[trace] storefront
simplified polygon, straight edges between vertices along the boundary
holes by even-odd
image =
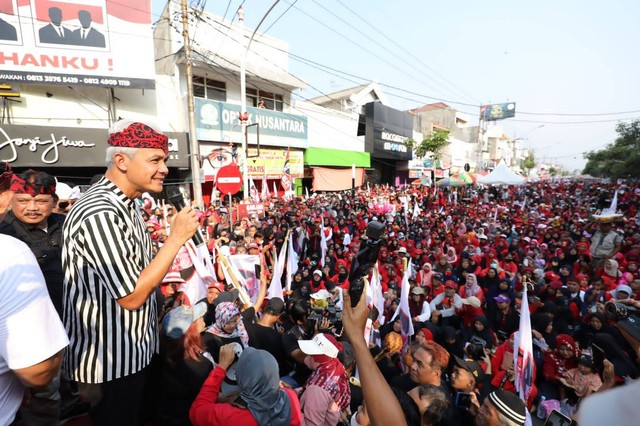
[[[303,116],[270,110],[248,107],[247,111],[249,116],[247,130],[248,153],[243,153],[241,147],[242,139],[241,128],[238,118],[241,111],[240,105],[204,99],[195,98],[197,135],[204,172],[203,196],[207,203],[211,194],[217,170],[225,165],[235,161],[241,169],[246,160],[249,177],[260,193],[262,193],[265,179],[270,195],[275,191],[282,193],[281,179],[287,166],[294,183],[295,192],[300,193],[303,174],[303,157],[307,142],[307,118]]]
[[[413,118],[408,113],[385,106],[378,102],[373,102],[365,105],[365,150],[371,154],[371,170],[368,174],[369,180],[373,183],[387,183],[393,185],[399,185],[409,178],[408,163],[413,157],[411,148],[407,144],[407,140],[413,137]]]
[[[7,161],[18,171],[30,168],[48,173],[59,178],[59,180],[76,184],[87,184],[93,175],[105,172],[105,154],[107,146],[108,129],[33,126],[15,125],[0,125],[0,160]],[[169,160],[167,164],[170,172],[168,181],[181,179],[181,170],[186,170],[189,166],[187,133],[166,133],[169,138]]]
[[[352,180],[354,172],[353,168],[355,167],[355,182],[356,186],[361,186],[364,182],[365,172],[370,166],[370,154],[367,152],[360,152],[321,148],[308,148],[305,153],[304,157],[305,169],[305,178],[302,185],[312,190],[319,191],[332,191],[350,189],[352,186]]]

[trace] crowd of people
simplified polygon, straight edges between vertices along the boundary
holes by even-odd
[[[628,407],[612,388],[629,389],[640,375],[640,341],[608,305],[616,301],[618,310],[640,308],[640,186],[633,183],[568,180],[535,182],[513,187],[470,187],[454,189],[414,186],[365,185],[352,191],[263,199],[265,214],[241,217],[218,202],[204,208],[161,206],[139,200],[145,192],[161,193],[165,175],[166,137],[149,125],[121,119],[110,131],[107,171],[77,201],[58,198],[55,178],[33,170],[15,174],[4,164],[0,178],[0,214],[11,207],[0,226],[0,233],[14,237],[0,249],[7,260],[0,269],[3,296],[0,332],[8,343],[0,353],[0,381],[12,394],[0,398],[0,424],[10,424],[18,407],[23,424],[43,424],[89,411],[94,424],[214,425],[218,424],[261,425],[524,425],[528,418],[546,418],[554,409],[587,425],[606,415],[622,424],[634,423],[615,407]],[[366,290],[359,301],[350,299],[350,272],[368,238],[365,231],[372,221],[385,225],[374,271],[383,299],[377,307]],[[533,385],[524,402],[517,391],[514,355],[522,305],[527,303],[533,346]],[[183,262],[189,239],[200,231],[213,262],[213,272],[204,282],[206,297],[191,301],[184,290],[200,266]],[[250,301],[241,296],[244,290],[222,270],[222,258],[242,254],[260,256],[259,290]],[[297,264],[287,267],[279,280],[277,254],[289,243]],[[610,217],[595,214],[611,207],[612,199],[620,213]],[[23,371],[41,365],[36,380]],[[401,312],[403,292],[410,312]],[[18,305],[35,315],[14,311]],[[10,328],[18,321],[24,332]]]

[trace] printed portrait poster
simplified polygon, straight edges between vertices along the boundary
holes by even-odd
[[[83,85],[103,87],[142,88],[154,88],[154,69],[151,0],[0,0],[0,81],[19,84],[38,84]]]
[[[249,158],[246,158],[239,144],[232,144],[200,142],[200,149],[204,159],[203,164],[204,180],[215,182],[218,170],[222,167],[235,162],[241,170],[246,160],[249,177],[255,180],[261,180],[266,173],[266,179],[282,179],[283,173],[288,172],[289,179],[303,177],[304,169],[304,155],[302,151],[290,151],[288,159],[287,148],[261,148],[259,156],[256,148],[252,147],[248,148]]]

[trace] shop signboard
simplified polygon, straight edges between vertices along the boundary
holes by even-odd
[[[108,87],[153,89],[155,85],[155,68],[151,8],[151,0],[1,0],[0,5],[0,81],[13,84],[23,84]]]
[[[307,117],[299,115],[252,107],[247,107],[248,125],[258,123],[259,131],[260,145],[277,146],[296,148],[306,148],[308,131],[307,126]],[[240,122],[238,118],[241,112],[241,105],[199,98],[195,98],[196,120],[196,133],[199,141],[227,141],[241,143],[241,131]],[[248,134],[248,142],[250,146],[257,144],[257,137],[254,128],[250,128]]]
[[[515,117],[516,106],[515,102],[506,102],[508,103],[493,104],[483,105],[480,109],[480,115],[483,121],[495,121]]]
[[[34,168],[49,167],[105,167],[105,152],[108,145],[108,129],[52,127],[40,126],[6,125],[0,125],[0,160],[9,162],[13,167],[30,167]],[[169,157],[167,165],[171,167],[189,168],[188,150],[188,142],[186,133],[174,133],[168,132],[169,142]]]
[[[412,149],[408,146],[407,142],[413,135],[413,118],[408,113],[385,106],[378,102],[373,102],[365,105],[366,120],[365,141],[365,149],[370,152],[374,158],[400,160],[410,160],[413,158]]]

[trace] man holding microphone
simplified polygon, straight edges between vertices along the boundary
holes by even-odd
[[[63,367],[70,379],[77,381],[79,394],[92,405],[91,415],[95,425],[139,425],[146,373],[151,359],[158,348],[158,332],[155,291],[170,267],[178,251],[194,234],[199,227],[194,209],[188,206],[174,216],[169,237],[153,259],[151,241],[136,201],[144,192],[161,192],[167,173],[168,138],[151,125],[136,121],[122,119],[111,126],[106,154],[107,168],[104,178],[90,188],[74,206],[67,218],[63,229],[64,309],[63,319],[70,341]]]

